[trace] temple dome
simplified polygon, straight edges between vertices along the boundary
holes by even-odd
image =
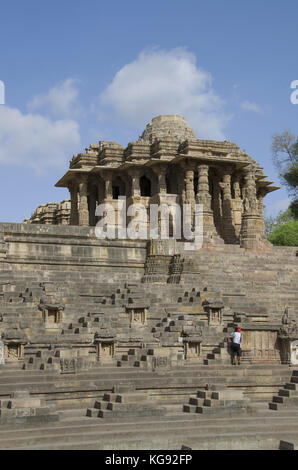
[[[191,127],[189,126],[184,117],[177,115],[159,115],[161,116],[154,117],[150,123],[146,127],[140,139],[141,140],[152,143],[157,139],[161,139],[167,137],[180,141],[197,139],[195,133]]]

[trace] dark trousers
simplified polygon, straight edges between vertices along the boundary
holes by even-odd
[[[231,345],[232,361],[234,362],[236,356],[237,356],[239,360],[241,356],[241,349],[240,344],[234,343],[232,341]]]

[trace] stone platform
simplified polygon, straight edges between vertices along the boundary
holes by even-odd
[[[233,245],[187,253],[180,250],[179,262],[171,256],[162,264],[153,259],[149,269],[147,244],[143,241],[99,241],[94,235],[94,228],[0,223],[0,328],[2,336],[0,374],[0,449],[181,449],[182,445],[197,449],[280,449],[280,441],[296,443],[298,414],[297,401],[298,366],[285,353],[282,341],[290,324],[281,318],[287,306],[290,321],[297,321],[298,301],[298,276],[296,248],[273,248],[271,253],[254,253]],[[232,367],[228,339],[236,323],[243,330],[243,363]]]

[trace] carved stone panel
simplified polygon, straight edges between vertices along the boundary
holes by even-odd
[[[107,358],[108,357],[113,357],[114,353],[114,342],[103,342],[101,343],[100,344],[100,356],[103,357]]]
[[[65,374],[72,373],[72,374],[76,373],[76,360],[74,359],[70,359],[64,358],[60,360],[60,366],[61,374]]]
[[[222,310],[220,309],[209,309],[208,314],[208,324],[211,326],[217,326],[222,324]]]
[[[246,354],[248,358],[250,358],[251,362],[271,362],[280,363],[280,351],[278,346],[277,337],[277,331],[263,330],[247,330],[243,332],[242,346],[243,354],[243,360]]]
[[[201,353],[201,341],[193,341],[191,340],[184,343],[184,353],[185,359],[197,358],[200,357]]]
[[[152,358],[152,363],[153,369],[163,368],[167,368],[169,365],[168,357],[166,356],[157,356]]]
[[[52,325],[60,323],[62,320],[62,315],[63,307],[47,306],[43,308],[43,315],[45,323]]]
[[[0,341],[0,364],[4,364],[5,362],[5,347],[3,341]]]
[[[146,323],[146,309],[144,308],[131,308],[133,309],[129,309],[130,315],[130,321],[131,325],[136,325],[134,326],[143,325]]]
[[[15,415],[16,417],[20,417],[35,416],[36,414],[36,408],[18,408],[20,409],[15,409]]]
[[[5,355],[6,359],[10,362],[14,362],[19,360],[19,359],[23,357],[23,354],[24,348],[22,344],[14,342],[10,342],[6,343],[5,351]]]

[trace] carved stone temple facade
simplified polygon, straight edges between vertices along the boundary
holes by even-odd
[[[116,142],[101,141],[97,144],[91,144],[85,152],[73,156],[69,169],[57,183],[56,187],[68,187],[70,194],[70,201],[66,200],[59,204],[51,203],[39,207],[27,222],[38,223],[95,226],[98,219],[95,214],[96,208],[101,203],[111,203],[117,211],[119,197],[126,196],[127,207],[133,203],[142,203],[149,210],[150,204],[182,205],[190,204],[193,212],[196,203],[203,204],[204,244],[237,244],[246,249],[262,249],[271,248],[265,237],[263,211],[263,199],[266,194],[277,189],[271,181],[267,181],[262,169],[255,161],[235,144],[228,141],[215,141],[198,139],[183,117],[176,115],[162,115],[152,119],[137,142],[130,142],[125,148]]]

